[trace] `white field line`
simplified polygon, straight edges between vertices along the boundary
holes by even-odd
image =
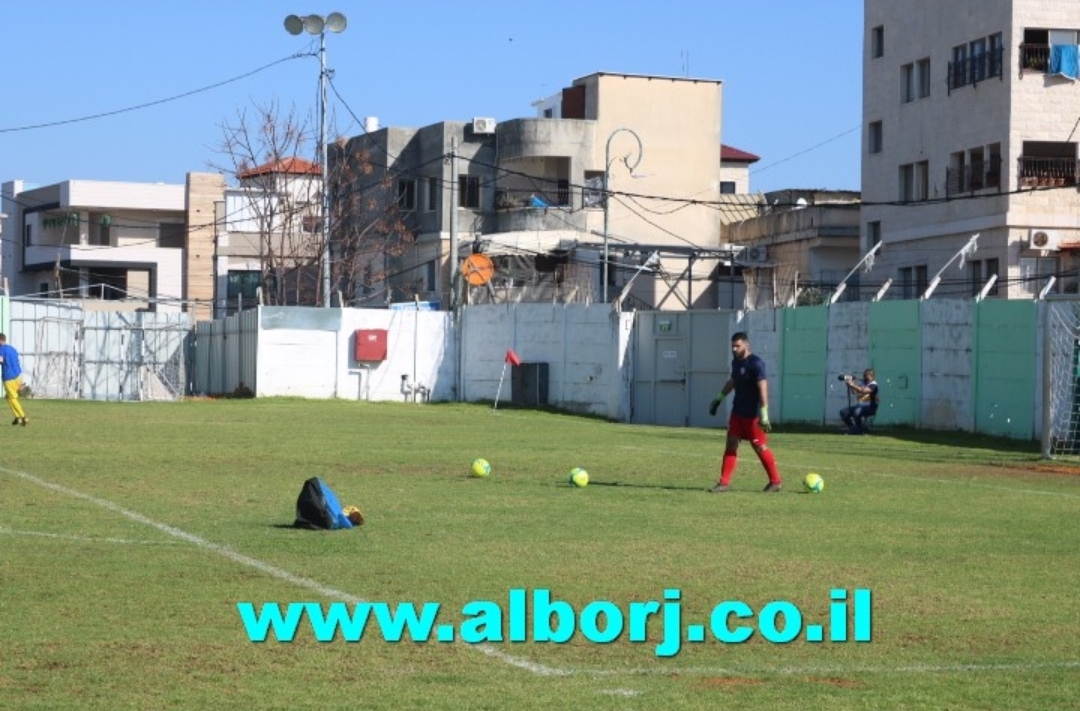
[[[168,540],[159,541],[104,537],[95,537],[34,531],[16,530],[0,526],[0,535],[9,535],[43,537],[71,541],[97,543],[120,544],[149,545],[176,545],[180,542]]]
[[[91,503],[136,522],[150,527],[202,549],[215,553],[238,564],[252,568],[278,580],[283,581],[319,594],[325,597],[353,604],[364,602],[361,598],[238,552],[226,546],[212,542],[172,526],[162,523],[110,501],[93,496],[41,478],[25,472],[0,467],[0,472],[12,475],[51,491]],[[532,662],[506,653],[490,645],[482,644],[469,646],[509,665],[529,671],[540,676],[565,676],[573,673]]]
[[[987,663],[983,664],[964,663],[931,665],[927,664],[917,664],[877,667],[873,666],[827,667],[702,667],[667,667],[663,666],[632,669],[604,670],[578,670],[577,674],[598,677],[663,675],[678,674],[693,676],[718,676],[741,677],[752,675],[825,675],[848,674],[893,674],[1027,672],[1044,670],[1080,669],[1080,660],[1049,662]]]
[[[1002,664],[909,665],[886,667],[784,667],[772,668],[672,667],[664,665],[647,668],[608,670],[586,669],[561,669],[540,664],[509,654],[490,644],[468,646],[506,664],[542,676],[586,676],[600,678],[619,676],[669,675],[674,673],[692,675],[737,676],[772,674],[809,675],[821,674],[856,673],[905,674],[1052,670],[1080,668],[1080,661]],[[200,548],[217,554],[238,564],[255,569],[271,577],[317,593],[323,596],[352,604],[364,602],[361,598],[240,553],[226,546],[217,544],[169,525],[154,520],[117,504],[23,472],[0,467],[0,472],[12,475],[51,491],[88,502]],[[625,690],[612,690],[621,695]]]
[[[868,470],[859,470],[822,466],[786,463],[777,456],[777,465],[783,477],[786,470],[828,472],[857,476],[870,476],[908,481],[960,486],[1019,494],[1039,495],[1071,499],[1080,499],[1080,494],[1013,487],[989,484],[982,484],[960,479],[944,479],[921,476],[879,472]],[[723,453],[721,448],[715,452],[690,452],[663,450],[643,447],[620,446],[616,449],[648,452],[656,454],[684,457],[705,457],[715,460],[718,466]],[[740,460],[749,458],[748,464],[759,466],[749,447],[740,448]]]

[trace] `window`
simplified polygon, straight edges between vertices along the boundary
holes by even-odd
[[[227,277],[227,299],[234,300],[238,298],[248,299],[252,299],[256,298],[257,291],[262,283],[262,275],[260,271],[255,270],[253,271],[229,271]]]
[[[466,176],[459,176],[459,207],[468,208],[480,208],[480,178],[477,176],[464,175]]]
[[[914,68],[914,64],[906,64],[901,67],[902,78],[901,79],[901,99],[902,103],[908,103],[914,101],[915,97],[915,82],[916,80]]]
[[[585,180],[585,184],[582,191],[583,207],[602,207],[604,203],[603,187],[604,185],[604,171],[585,171],[584,176]]]
[[[427,200],[426,207],[427,211],[433,211],[437,210],[439,187],[439,178],[435,177],[429,177],[427,180]]]
[[[993,276],[998,276],[999,264],[999,260],[995,258],[982,261],[975,261],[969,262],[969,272],[971,292],[971,296],[977,296]],[[997,281],[987,293],[987,295],[998,295]]]
[[[736,181],[721,181],[720,186],[720,194],[736,194]]]
[[[557,180],[557,205],[562,206],[570,206],[570,180],[561,178]]]
[[[872,221],[867,223],[867,251],[868,251],[881,242],[881,221]]]
[[[160,223],[159,228],[158,248],[162,248],[183,249],[184,245],[186,233],[185,225],[181,223]]]
[[[922,161],[914,164],[914,192],[911,199],[917,201],[926,201],[929,197],[929,165],[928,161]]]
[[[930,82],[931,78],[930,61],[929,57],[916,62],[917,70],[917,88],[918,98],[926,98],[930,96]]]
[[[1031,295],[1038,295],[1046,285],[1050,277],[1056,275],[1058,270],[1058,259],[1054,257],[1046,258],[1020,258],[1019,262],[1022,292]],[[1060,285],[1060,279],[1053,291]]]
[[[977,82],[985,80],[987,76],[988,70],[986,59],[986,38],[981,38],[970,43],[970,58],[971,66],[969,74],[972,82]]]
[[[994,282],[994,286],[989,290],[988,295],[994,296],[998,295],[998,282],[1000,280],[999,263],[999,259],[995,258],[985,260],[985,269],[983,274],[984,282],[993,277],[998,277],[998,280]]]
[[[1000,143],[994,143],[987,146],[988,159],[985,184],[987,188],[1000,188],[1001,184],[1001,147]]]
[[[984,189],[985,183],[985,173],[984,150],[982,146],[969,150],[969,158],[971,181],[971,190],[975,191]]]
[[[408,179],[410,180],[399,180],[397,184],[397,197],[396,201],[399,208],[405,210],[415,210],[416,206],[416,180]]]
[[[982,271],[983,265],[982,261],[975,260],[968,262],[968,268],[970,292],[972,296],[977,296],[982,286]]]
[[[916,297],[920,297],[927,290],[928,284],[928,269],[926,265],[914,266],[914,277],[916,293]]]
[[[914,63],[903,65],[901,69],[901,97],[902,103],[909,103],[917,99],[930,97],[930,85],[931,75],[929,58],[925,58]]]
[[[545,108],[543,111],[543,118],[550,119],[554,117],[554,112],[552,108]]]
[[[899,167],[899,186],[898,199],[902,202],[908,202],[914,199],[915,187],[914,168],[914,164],[906,164]]]
[[[993,77],[999,77],[1003,76],[1003,61],[1004,49],[1002,33],[998,32],[989,37],[988,76]]]
[[[901,295],[903,299],[909,299],[913,298],[914,287],[913,278],[913,270],[910,266],[898,269],[898,280],[900,281]]]
[[[880,58],[884,56],[884,26],[876,26],[871,31],[871,46],[870,51],[872,59]]]
[[[950,67],[950,88],[955,88],[968,84],[968,67],[967,58],[968,44],[955,46],[952,51],[952,61]]]
[[[917,163],[902,165],[899,170],[899,200],[903,202],[922,201],[928,199],[929,193],[929,161],[922,161]]]
[[[28,247],[32,245],[32,224],[24,224],[24,246]]]
[[[436,291],[436,264],[435,260],[430,260],[425,263],[425,273],[424,282],[426,291],[431,292]]]
[[[883,126],[882,121],[874,121],[869,124],[868,129],[868,153],[875,154],[882,152],[883,148]]]

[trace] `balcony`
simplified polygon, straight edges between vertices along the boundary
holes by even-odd
[[[1019,188],[1077,186],[1080,169],[1080,163],[1074,158],[1056,158],[1032,156],[1021,156],[1018,161]]]
[[[1049,44],[1030,44],[1026,43],[1020,45],[1020,70],[1021,76],[1025,73],[1045,73],[1049,72],[1051,51]]]
[[[987,53],[969,57],[961,61],[949,62],[948,73],[948,89],[949,93],[960,87],[970,85],[974,86],[981,82],[996,77],[1003,81],[1003,66],[1004,48],[996,48]]]
[[[531,189],[497,188],[496,196],[497,229],[501,232],[525,230],[586,230],[586,213],[573,209],[574,193],[581,189],[571,189],[568,181],[560,181],[556,184],[537,178]]]
[[[1000,192],[1002,187],[1001,174],[1001,163],[998,159],[991,165],[972,165],[947,169],[946,196],[950,197],[984,191],[994,190]]]

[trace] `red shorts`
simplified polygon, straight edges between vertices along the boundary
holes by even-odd
[[[748,418],[732,414],[729,418],[727,429],[728,436],[734,436],[740,439],[749,441],[753,444],[764,445],[767,443],[768,435],[760,426],[758,417]]]

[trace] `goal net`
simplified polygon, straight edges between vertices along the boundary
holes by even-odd
[[[1044,457],[1067,457],[1080,459],[1080,368],[1080,298],[1049,299],[1045,303],[1043,345],[1043,408],[1042,453]]]

